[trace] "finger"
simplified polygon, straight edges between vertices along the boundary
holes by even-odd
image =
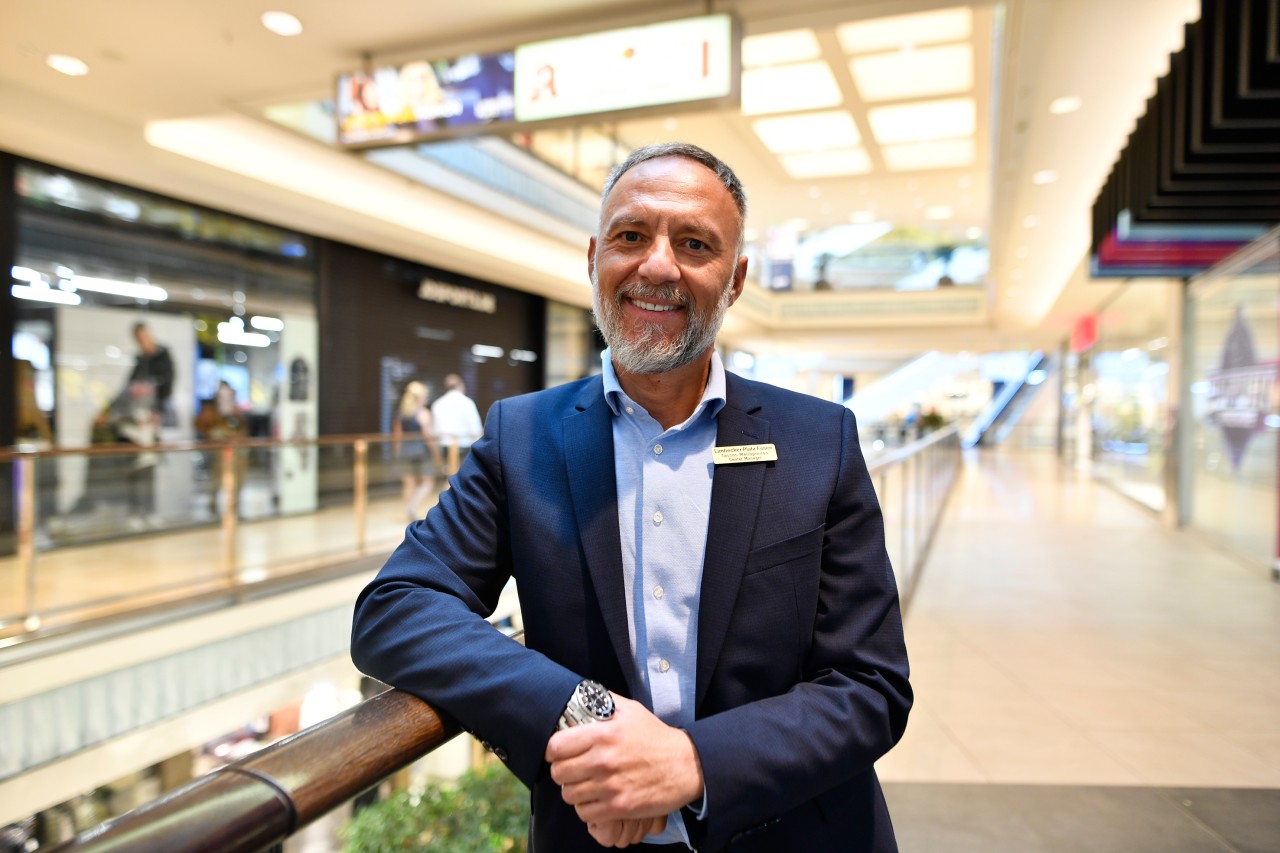
[[[580,755],[589,750],[594,741],[589,730],[596,727],[588,726],[577,726],[555,732],[549,740],[544,756],[547,761],[551,763]]]
[[[589,833],[602,847],[613,847],[618,840],[622,827],[621,822],[611,821],[592,823],[587,824]]]

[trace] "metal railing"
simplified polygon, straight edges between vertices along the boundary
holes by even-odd
[[[894,569],[904,609],[910,601],[960,466],[961,453],[959,427],[952,425],[931,433],[902,447],[886,451],[867,461],[885,520],[886,543]]]
[[[283,839],[458,735],[459,727],[413,696],[394,689],[194,781],[164,797],[86,831],[56,849],[57,853],[120,853],[137,850],[163,850],[169,853],[249,853],[279,850]],[[906,606],[960,466],[959,431],[951,426],[876,458],[868,464],[885,512],[887,540]]]
[[[389,550],[399,542],[408,519],[394,437],[380,433],[291,440],[244,439],[227,442],[185,442],[145,446],[122,444],[77,448],[0,450],[0,479],[12,483],[14,512],[0,532],[0,644],[63,625],[204,595],[233,593]],[[448,450],[446,471],[457,470],[457,449]]]

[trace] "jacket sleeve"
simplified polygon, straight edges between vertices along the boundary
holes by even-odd
[[[531,786],[547,768],[542,756],[559,716],[581,677],[511,639],[486,621],[512,572],[500,452],[502,410],[500,402],[491,409],[483,438],[475,444],[451,488],[447,489],[425,518],[408,526],[405,538],[357,600],[352,631],[352,659],[362,672],[418,696],[459,721],[463,727],[488,743],[522,781]]]
[[[817,605],[809,651],[797,684],[784,693],[739,705],[695,721],[687,728],[700,756],[706,785],[707,815],[698,830],[707,834],[699,846],[717,850],[737,833],[756,827],[863,773],[871,773],[873,764],[901,738],[912,699],[896,584],[885,548],[882,515],[859,447],[853,414],[845,411],[840,427],[839,474],[826,510]]]

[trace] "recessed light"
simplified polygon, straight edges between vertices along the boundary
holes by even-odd
[[[51,54],[46,57],[46,64],[52,69],[68,76],[85,76],[89,71],[87,64],[74,56],[56,54]]]
[[[972,226],[966,230],[965,235],[967,239],[976,241],[982,237],[982,229],[976,226]]]
[[[302,23],[297,17],[289,13],[281,11],[267,11],[262,14],[261,21],[266,28],[275,34],[286,37],[298,36],[303,30]]]
[[[1038,220],[1036,216],[1033,215],[1024,217],[1023,223],[1024,227],[1029,228],[1034,228],[1038,224]]]
[[[1054,99],[1049,106],[1049,113],[1056,115],[1062,115],[1071,113],[1079,110],[1082,106],[1082,99],[1077,96],[1065,96]]]
[[[1053,183],[1057,181],[1058,177],[1057,173],[1052,170],[1039,170],[1032,175],[1032,182],[1037,185],[1045,185]]]
[[[954,215],[951,207],[944,205],[929,206],[924,213],[927,219],[936,221],[950,219]]]
[[[853,213],[850,218],[854,224],[869,224],[876,221],[876,214],[874,210],[861,210]]]

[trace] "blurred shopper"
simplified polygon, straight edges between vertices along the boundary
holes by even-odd
[[[531,851],[573,853],[641,842],[702,851],[841,853],[897,850],[893,829],[873,765],[902,735],[912,699],[896,586],[885,547],[881,514],[862,455],[853,413],[842,406],[725,372],[713,346],[725,313],[742,292],[748,264],[742,252],[746,196],[731,169],[698,147],[672,144],[642,147],[615,170],[605,185],[598,231],[587,249],[596,317],[607,344],[602,375],[494,404],[482,438],[427,518],[417,523],[356,603],[352,655],[362,672],[422,697],[462,723],[532,789]],[[519,592],[526,645],[514,642],[485,620],[513,575]]]
[[[435,474],[443,469],[442,455],[433,428],[433,417],[426,405],[429,390],[422,382],[412,381],[407,384],[400,400],[396,418],[392,423],[393,454],[400,469],[405,504],[408,520],[412,522],[422,517],[422,503],[433,488]]]
[[[220,380],[213,399],[203,400],[194,424],[197,436],[201,441],[220,442],[233,442],[249,437],[248,421],[237,400],[235,389],[225,380]],[[220,449],[212,449],[204,452],[203,460],[208,479],[208,493],[211,498],[212,511],[219,516],[226,510],[228,496],[224,490],[222,480],[224,452]],[[234,450],[233,457],[236,489],[243,486],[248,462],[245,450]]]
[[[449,374],[444,381],[446,392],[431,405],[431,415],[434,421],[435,433],[445,453],[452,459],[456,455],[449,449],[456,448],[457,465],[465,458],[475,440],[481,436],[483,428],[479,412],[473,400],[466,395],[466,385],[458,374]],[[448,470],[446,475],[452,475],[456,471]]]

